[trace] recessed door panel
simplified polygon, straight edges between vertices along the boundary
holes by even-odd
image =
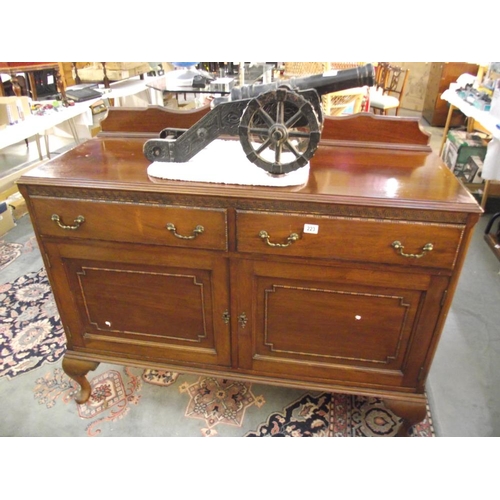
[[[260,341],[257,345],[257,354],[288,357],[308,357],[326,360],[350,361],[386,365],[390,365],[399,358],[408,336],[407,325],[413,319],[412,308],[418,304],[419,294],[415,292],[408,292],[381,290],[365,287],[352,288],[338,284],[306,283],[283,279],[279,283],[264,279],[259,282],[259,297],[264,300],[261,304],[264,320],[264,327]]]
[[[418,314],[425,300],[428,277],[375,272],[368,273],[352,269],[245,261],[240,264],[240,271],[251,275],[244,297],[239,297],[239,309],[252,311],[246,324],[239,329],[240,347],[239,354],[241,364],[252,370],[258,370],[281,377],[302,377],[306,379],[336,379],[358,383],[370,383],[373,379],[388,385],[401,385],[411,355],[412,341],[415,336]]]
[[[194,344],[213,344],[207,340],[213,338],[206,309],[211,310],[210,277],[208,272],[187,270],[155,271],[147,271],[122,268],[114,269],[90,265],[82,265],[76,274],[88,323],[95,332],[108,335],[133,334],[140,335],[149,340],[190,342]]]
[[[97,350],[118,355],[122,354],[150,360],[230,365],[230,337],[229,326],[224,319],[224,313],[229,309],[227,262],[223,259],[216,259],[212,256],[166,252],[156,247],[140,248],[140,253],[112,245],[73,245],[65,244],[58,246],[62,268],[54,264],[54,272],[60,276],[59,285],[68,289],[67,296],[73,295],[73,304],[62,304],[63,314],[72,337],[72,344],[83,350],[93,351]]]

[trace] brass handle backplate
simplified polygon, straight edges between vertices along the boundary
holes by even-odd
[[[84,217],[80,215],[75,218],[74,221],[74,225],[66,225],[62,223],[59,215],[55,214],[51,215],[51,220],[55,222],[60,228],[67,230],[75,230],[79,228],[81,224],[85,221]]]
[[[287,243],[273,243],[270,241],[270,237],[267,231],[263,230],[259,232],[259,237],[264,241],[265,241],[268,246],[275,247],[280,247],[282,248],[290,246],[291,244],[300,239],[299,235],[296,233],[292,233],[288,236],[287,241]]]
[[[204,231],[204,227],[201,225],[197,225],[193,231],[193,235],[188,236],[184,236],[177,233],[175,225],[172,223],[167,223],[166,228],[168,231],[172,232],[174,236],[180,239],[191,240],[195,239],[198,235],[201,235]]]
[[[404,253],[404,247],[400,241],[394,241],[391,245],[392,247],[398,251],[399,255],[400,255],[407,258],[417,258],[417,259],[422,257],[428,252],[432,251],[434,247],[432,243],[428,243],[424,245],[422,249],[422,253],[418,254]]]

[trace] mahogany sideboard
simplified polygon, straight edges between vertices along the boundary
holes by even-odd
[[[401,419],[400,436],[426,417],[425,382],[454,293],[475,224],[483,210],[428,145],[429,138],[414,118],[375,116],[371,114],[326,118],[319,148],[311,161],[308,183],[293,187],[261,187],[161,180],[147,177],[148,162],[142,152],[144,141],[169,125],[186,129],[208,110],[184,113],[152,107],[145,109],[110,109],[99,135],[27,173],[19,181],[19,188],[25,197],[67,339],[62,369],[82,387],[76,402],[83,403],[91,396],[86,374],[103,362],[212,375],[250,381],[378,397]],[[317,235],[303,230],[316,225]]]

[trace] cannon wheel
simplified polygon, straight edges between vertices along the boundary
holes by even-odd
[[[283,175],[304,166],[314,154],[319,142],[321,134],[321,124],[312,104],[302,96],[286,88],[280,88],[267,92],[251,100],[243,113],[238,130],[241,144],[245,153],[250,161],[273,175]]]

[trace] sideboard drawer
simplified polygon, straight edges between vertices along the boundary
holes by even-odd
[[[465,227],[461,225],[340,217],[318,216],[242,211],[237,211],[237,251],[276,255],[286,255],[294,257],[309,257],[380,263],[409,265],[423,267],[453,268]]]
[[[164,245],[189,248],[223,250],[227,250],[227,211],[223,209],[211,209],[131,203],[117,203],[49,198],[32,198],[33,210],[39,231],[42,236],[50,236],[81,239],[89,239]]]

